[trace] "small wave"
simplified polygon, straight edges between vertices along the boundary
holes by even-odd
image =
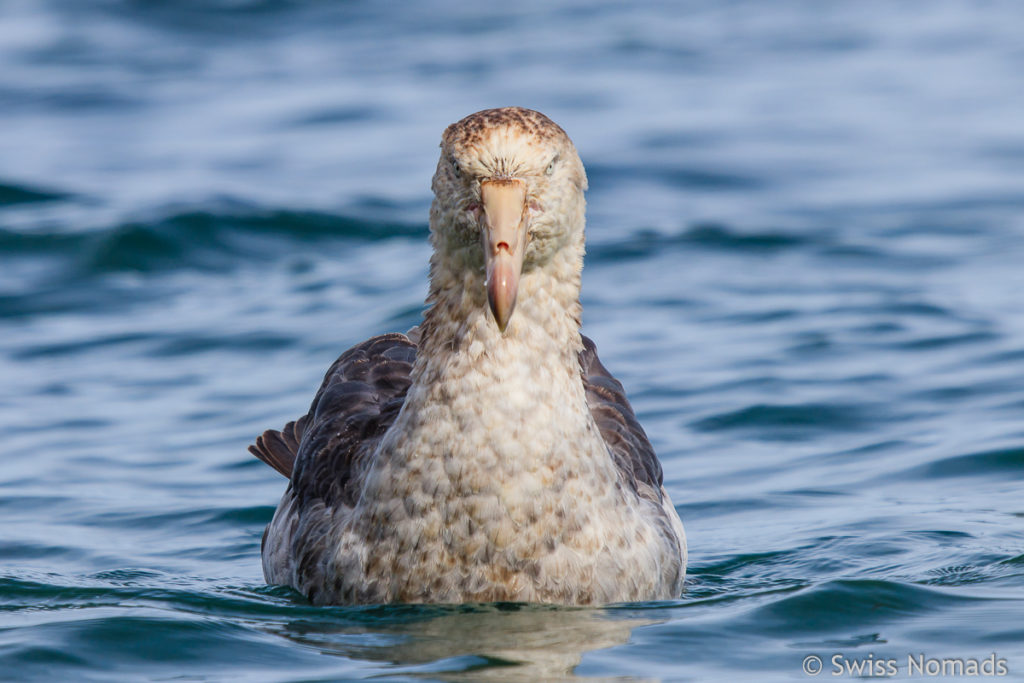
[[[704,224],[695,226],[686,233],[687,240],[692,243],[707,247],[727,249],[756,250],[774,250],[807,244],[811,241],[805,236],[782,232],[770,232],[740,233],[718,224]]]
[[[992,450],[959,455],[931,462],[908,471],[907,475],[913,478],[937,478],[981,476],[1012,480],[1024,478],[1024,447]]]
[[[61,192],[0,182],[0,207],[18,204],[49,202],[68,199],[71,195]]]
[[[702,223],[676,234],[666,234],[650,230],[639,231],[624,239],[611,242],[599,242],[587,248],[588,259],[598,261],[646,258],[662,251],[688,247],[741,252],[773,252],[813,244],[812,238],[799,234],[780,231],[753,232],[745,233],[718,223]]]
[[[77,261],[81,275],[116,272],[151,272],[182,267],[216,269],[252,259],[271,260],[280,256],[283,242],[305,244],[336,240],[371,242],[399,238],[425,238],[428,228],[422,224],[411,224],[314,211],[244,208],[226,211],[189,210],[153,220],[129,222],[90,232],[26,232],[0,228],[0,249],[6,257],[29,254],[70,258]]]
[[[8,611],[58,610],[98,606],[119,606],[129,603],[161,604],[185,614],[216,609],[235,614],[275,614],[288,607],[279,598],[286,598],[288,603],[294,603],[294,592],[271,591],[269,600],[267,586],[247,587],[212,585],[208,582],[170,575],[159,571],[139,568],[116,568],[84,576],[59,575],[50,573],[26,572],[20,575],[0,576],[0,592],[4,597],[3,608]],[[301,609],[302,602],[294,607]]]
[[[385,116],[384,112],[376,108],[368,106],[336,106],[317,109],[292,118],[285,123],[286,127],[302,128],[312,126],[331,126],[339,124],[349,124],[374,120],[379,120]]]
[[[730,191],[762,189],[767,183],[764,179],[734,171],[699,167],[688,167],[661,165],[610,165],[591,162],[587,167],[591,186],[599,188],[604,182],[609,184],[624,181],[638,181],[646,183],[655,183],[683,189]]]
[[[280,252],[280,243],[266,244],[260,238],[305,242],[328,240],[376,241],[393,238],[418,237],[426,234],[425,227],[308,211],[273,210],[229,213],[194,211],[177,214],[153,223],[133,223],[120,226],[104,234],[94,243],[88,265],[92,269],[100,271],[138,270],[147,271],[188,264],[203,267],[221,266],[226,258],[259,256],[276,257]]]
[[[857,431],[867,427],[871,420],[865,407],[860,405],[807,403],[806,404],[786,405],[759,404],[703,418],[691,424],[693,428],[701,431],[740,430],[749,430],[764,438],[798,439],[823,431]]]
[[[993,341],[999,339],[1000,335],[987,331],[965,333],[930,337],[911,340],[895,345],[895,348],[910,351],[921,351],[939,349],[955,346],[967,345]]]
[[[863,316],[875,316],[881,313],[899,316],[903,318],[919,317],[926,318],[944,318],[955,319],[958,315],[956,311],[948,307],[925,301],[914,301],[889,301],[867,305],[861,304],[844,304],[828,308],[823,311],[827,315],[848,314]]]
[[[149,340],[151,336],[147,334],[133,333],[119,333],[94,338],[49,344],[41,344],[21,349],[14,352],[13,357],[19,360],[29,360],[37,358],[71,356],[93,349],[107,349],[128,346]]]
[[[166,529],[178,532],[191,529],[209,529],[216,526],[222,526],[230,528],[246,528],[251,525],[264,525],[270,522],[276,507],[256,505],[243,508],[202,508],[182,510],[173,510],[141,514],[136,511],[126,513],[120,512],[106,512],[91,516],[88,521],[98,526],[113,526],[126,529]]]
[[[185,335],[178,335],[162,342],[148,352],[153,357],[168,357],[184,356],[221,349],[254,353],[261,353],[272,350],[287,348],[297,343],[298,339],[293,336],[280,334],[249,332],[251,333],[213,335],[192,333]]]
[[[814,586],[807,590],[789,595],[752,611],[747,617],[762,631],[766,629],[780,629],[792,634],[801,633],[817,635],[849,632],[851,628],[873,627],[886,622],[902,620],[907,617],[941,611],[963,603],[978,600],[970,597],[955,596],[940,590],[898,582],[878,580],[837,580]]]
[[[18,562],[23,563],[37,561],[55,562],[61,560],[73,562],[81,560],[86,554],[83,550],[44,543],[22,542],[12,541],[14,542],[0,542],[0,555],[8,562]]]

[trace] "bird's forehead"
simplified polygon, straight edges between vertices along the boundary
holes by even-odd
[[[473,114],[449,126],[443,135],[442,144],[450,149],[461,152],[481,151],[496,144],[537,149],[558,146],[569,139],[565,132],[545,115],[535,111],[518,107],[483,110]]]

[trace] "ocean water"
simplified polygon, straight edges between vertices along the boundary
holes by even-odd
[[[35,681],[783,680],[889,677],[957,678],[956,664],[1024,680],[1024,11],[1013,2],[679,2],[384,3],[269,0],[6,0],[0,11],[0,679]],[[675,600],[586,610],[517,605],[322,608],[262,579],[258,545],[286,482],[245,451],[255,435],[303,413],[327,365],[353,342],[417,323],[426,287],[429,184],[443,127],[477,109],[510,104],[544,110],[572,135],[591,176],[583,327],[625,387],[664,464],[666,484],[689,531],[690,569],[686,592]]]

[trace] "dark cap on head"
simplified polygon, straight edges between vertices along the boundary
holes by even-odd
[[[443,145],[474,146],[482,142],[486,132],[499,127],[517,127],[522,133],[546,140],[561,137],[559,138],[569,139],[564,130],[542,113],[525,108],[513,106],[509,107],[482,110],[448,126],[443,135],[442,140]]]

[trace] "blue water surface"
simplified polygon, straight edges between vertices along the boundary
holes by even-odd
[[[1024,6],[1011,2],[619,2],[393,3],[280,0],[10,0],[0,4],[0,665],[4,680],[60,681],[603,680],[805,680],[820,656],[819,678],[852,678],[848,666],[894,660],[897,679],[919,674],[909,661],[1002,661],[1009,678],[1024,678]],[[257,433],[303,414],[326,367],[346,347],[377,333],[404,330],[418,322],[426,289],[429,184],[443,127],[477,109],[511,104],[544,110],[573,136],[590,176],[584,327],[625,387],[664,464],[665,481],[689,532],[691,569],[685,594],[670,602],[573,609],[518,605],[322,608],[262,579],[258,545],[286,482],[245,450]]]

